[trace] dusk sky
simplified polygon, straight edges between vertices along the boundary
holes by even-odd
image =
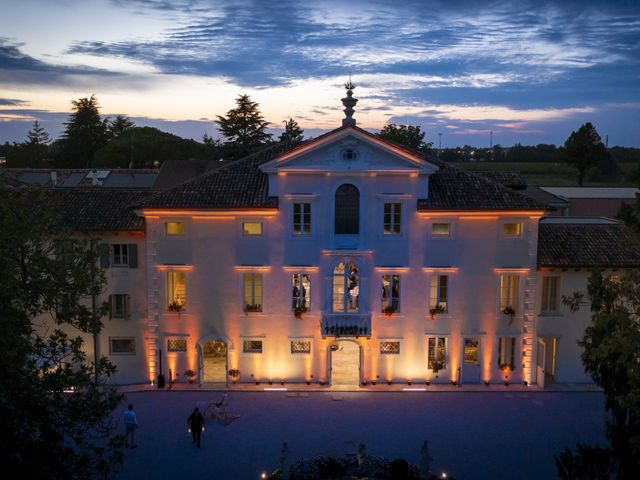
[[[342,85],[352,74],[358,100],[355,117],[360,127],[375,130],[389,122],[419,125],[427,132],[425,140],[438,144],[438,133],[442,134],[443,147],[462,145],[489,146],[489,131],[493,131],[493,142],[504,145],[549,143],[560,144],[584,122],[591,121],[609,145],[640,146],[640,0],[606,1],[581,0],[573,1],[376,1],[110,0],[0,0],[0,141],[22,141],[36,118],[55,138],[61,133],[73,99],[97,94],[103,115],[126,114],[139,125],[150,125],[199,141],[204,133],[217,136],[213,119],[233,107],[237,94],[246,93],[257,102],[276,133],[283,120],[294,117],[310,136],[338,127],[343,116],[340,99],[345,93]]]

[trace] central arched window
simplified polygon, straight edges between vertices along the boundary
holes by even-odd
[[[333,277],[333,312],[359,312],[359,300],[360,278],[358,266],[352,262],[341,262],[334,268]]]
[[[343,184],[336,190],[335,197],[335,234],[344,234],[351,235],[359,233],[359,190],[353,184]]]

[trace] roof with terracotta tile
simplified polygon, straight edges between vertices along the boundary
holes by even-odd
[[[278,143],[224,167],[205,174],[153,195],[136,205],[141,208],[277,208],[277,198],[268,196],[268,175],[260,170],[259,166],[285,153],[294,151],[303,145]],[[439,160],[398,144],[382,139],[371,133],[358,127],[346,126],[331,131],[304,143],[314,142],[347,128],[351,128],[373,138],[422,158],[427,162],[438,166],[439,170],[429,177],[429,198],[418,200],[418,210],[453,210],[462,209],[485,210],[544,210],[547,206],[533,199],[520,194],[507,187],[478,175],[450,166]]]
[[[539,226],[538,254],[537,259],[539,268],[549,267],[562,268],[640,268],[640,236],[624,224],[614,223],[547,223],[541,222]]]

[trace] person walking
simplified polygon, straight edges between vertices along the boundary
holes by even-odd
[[[136,448],[137,444],[135,442],[135,432],[138,426],[136,414],[133,409],[133,405],[129,403],[127,410],[124,412],[123,417],[125,426],[125,430],[126,440],[125,448]]]
[[[197,406],[194,410],[189,417],[187,421],[193,439],[193,443],[196,443],[198,449],[200,448],[201,438],[201,434],[204,429],[204,425],[205,421]]]

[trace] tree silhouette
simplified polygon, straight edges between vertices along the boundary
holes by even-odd
[[[285,129],[280,136],[278,140],[282,142],[301,142],[304,138],[304,130],[300,128],[297,122],[291,118],[287,121],[282,121],[285,125]]]
[[[601,162],[608,154],[606,149],[602,142],[600,137],[595,128],[591,123],[587,122],[580,127],[577,131],[572,132],[564,144],[564,156],[567,164],[574,167],[578,170],[578,182],[581,187],[585,177],[590,168]]]
[[[425,144],[424,141],[425,132],[422,132],[420,126],[402,125],[398,125],[391,123],[384,126],[382,130],[377,135],[379,137],[419,151],[426,152],[431,148],[432,143]]]
[[[63,134],[63,142],[60,162],[60,166],[84,166],[88,167],[92,165],[94,153],[106,144],[108,139],[108,120],[103,120],[100,116],[97,98],[93,95],[88,98],[82,98],[72,101],[73,112],[65,124],[65,130]]]
[[[31,145],[48,145],[51,141],[49,134],[40,125],[38,120],[36,119],[31,130],[27,134],[27,143]]]
[[[111,138],[116,138],[121,136],[122,134],[136,126],[134,122],[131,119],[124,115],[117,115],[114,120],[110,121],[108,124],[108,133]]]
[[[228,144],[233,144],[240,155],[244,155],[254,149],[270,142],[272,135],[265,131],[269,123],[265,121],[261,113],[258,108],[258,104],[250,99],[248,95],[239,95],[236,101],[236,107],[228,111],[226,117],[218,115],[217,118],[218,129],[222,136],[226,138]]]

